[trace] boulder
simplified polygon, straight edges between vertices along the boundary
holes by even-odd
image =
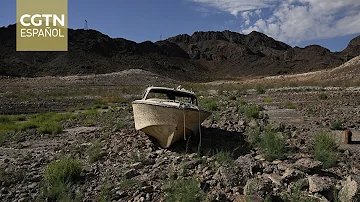
[[[334,187],[334,184],[330,177],[322,177],[315,175],[308,177],[309,187],[309,192],[313,193],[322,192],[326,192],[330,190]]]
[[[360,201],[359,185],[360,181],[360,176],[356,175],[355,175],[347,177],[347,178],[338,194],[339,196],[339,200],[342,202],[351,202]]]
[[[297,169],[301,170],[305,172],[316,171],[318,171],[322,169],[323,163],[319,161],[311,159],[312,158],[304,158],[300,159],[294,163],[293,167]]]
[[[260,177],[249,179],[246,183],[245,187],[244,188],[244,195],[255,195],[264,198],[269,194],[271,193],[273,189],[272,182],[270,179],[264,176],[260,176]]]

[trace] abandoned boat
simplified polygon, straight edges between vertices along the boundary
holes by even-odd
[[[193,134],[197,134],[199,132],[201,124],[205,119],[211,115],[211,113],[199,107],[197,98],[194,92],[179,88],[153,87],[147,87],[141,100],[136,100],[132,102],[135,125],[135,129],[143,132],[157,139],[160,144],[164,148],[168,148],[175,142],[182,138],[186,138]]]

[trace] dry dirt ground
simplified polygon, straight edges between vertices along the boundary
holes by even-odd
[[[358,163],[360,151],[360,144],[343,145],[344,128],[350,128],[353,132],[353,139],[360,142],[360,88],[352,87],[315,87],[309,86],[269,89],[245,89],[239,84],[225,90],[217,85],[198,86],[198,84],[182,84],[194,88],[200,97],[200,103],[210,100],[216,104],[212,109],[215,114],[203,123],[201,138],[197,136],[178,143],[169,149],[163,149],[151,138],[135,130],[132,114],[131,101],[141,97],[142,91],[149,85],[168,86],[175,87],[181,83],[140,70],[130,70],[118,73],[102,75],[22,79],[0,78],[0,114],[24,114],[28,117],[35,113],[47,112],[70,113],[72,118],[61,120],[63,131],[56,134],[42,134],[35,128],[8,134],[0,147],[0,201],[59,201],[63,200],[84,201],[174,201],[178,199],[185,201],[262,201],[266,199],[272,201],[334,201],[344,195],[343,191],[348,176],[355,180],[360,173]],[[51,188],[46,182],[45,173],[49,165],[64,156],[69,156],[80,161],[82,169],[78,179],[71,182],[66,196],[59,195],[51,196],[44,191]],[[249,128],[256,127],[262,132],[267,125],[286,136],[286,152],[281,160],[267,160],[262,149],[249,143],[246,135]],[[319,131],[326,131],[334,136],[339,145],[336,165],[326,168],[321,167],[322,163],[314,159],[312,148],[314,136]],[[254,104],[260,109],[260,116],[253,119],[240,110]],[[298,190],[297,182],[305,182]],[[90,148],[96,148],[95,153],[91,153]],[[358,198],[350,193],[348,197]],[[90,160],[95,154],[96,160]]]

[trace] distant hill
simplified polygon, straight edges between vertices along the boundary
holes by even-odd
[[[217,32],[196,32],[192,35],[183,34],[155,43],[148,41],[138,43],[120,38],[111,38],[95,30],[69,29],[69,52],[16,52],[16,25],[11,25],[7,27],[0,28],[0,75],[19,77],[58,76],[115,72],[130,69],[141,69],[159,74],[173,79],[189,81],[204,81],[244,76],[262,76],[305,72],[331,68],[343,64],[345,55],[349,59],[360,54],[360,48],[359,37],[352,40],[344,51],[334,53],[323,47],[314,45],[303,48],[292,47],[282,42],[273,39],[259,32],[255,32],[245,35],[229,31]]]

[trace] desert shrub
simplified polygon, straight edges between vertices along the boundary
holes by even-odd
[[[101,150],[102,146],[102,145],[100,141],[98,141],[94,142],[88,149],[87,152],[88,158],[91,163],[93,163],[100,159],[104,156],[104,152],[103,154]]]
[[[310,115],[314,114],[314,110],[312,108],[308,108],[308,112],[306,112]]]
[[[254,146],[258,146],[258,144],[259,144],[261,140],[260,135],[260,128],[258,127],[247,127],[245,133],[246,141],[250,143],[250,145]]]
[[[224,164],[232,164],[234,161],[232,157],[232,156],[231,152],[222,150],[218,152],[215,157],[216,157],[216,160],[219,164],[223,165]]]
[[[257,105],[251,105],[247,107],[244,110],[244,115],[249,118],[252,118],[257,119],[259,116],[259,109]]]
[[[190,178],[190,179],[175,180],[171,180],[164,188],[165,196],[165,201],[174,202],[172,201],[183,202],[194,202],[201,201],[205,199],[205,193],[200,189],[199,182],[195,179]]]
[[[286,150],[285,144],[285,140],[284,136],[280,133],[276,133],[271,127],[270,125],[265,128],[264,133],[261,137],[260,144],[261,149],[264,151],[266,159],[270,161],[277,159],[281,159],[285,156]]]
[[[330,128],[333,130],[342,130],[342,122],[337,120],[333,122],[332,121]]]
[[[285,202],[318,202],[319,200],[320,199],[313,197],[307,195],[306,192],[302,192],[302,191],[307,185],[306,181],[304,180],[299,180],[295,182],[295,184],[289,189],[290,193],[283,194],[283,197],[282,197]]]
[[[95,120],[93,119],[85,119],[83,122],[85,126],[94,126]]]
[[[43,195],[51,201],[72,201],[75,197],[72,193],[71,186],[79,179],[81,171],[82,171],[82,167],[81,163],[77,160],[69,157],[63,157],[58,161],[54,161],[49,164],[46,168],[44,174],[44,184]]]
[[[289,109],[296,109],[297,108],[296,104],[289,102],[287,103],[286,104],[286,108]]]
[[[89,116],[98,114],[98,111],[95,109],[89,109],[87,110],[81,115],[85,116]]]
[[[236,102],[236,105],[239,105],[237,106],[242,105],[247,105],[247,102],[244,100],[240,100]]]
[[[11,121],[10,116],[6,115],[0,115],[0,123],[10,123]]]
[[[6,131],[0,131],[0,146],[3,145],[6,140],[8,136],[8,132]]]
[[[314,143],[314,149],[313,147],[315,159],[320,161],[323,162],[323,167],[325,168],[329,168],[335,165],[338,157],[338,154],[336,150],[337,149],[337,145],[333,135],[329,133],[322,131],[315,134]]]
[[[329,97],[328,96],[326,93],[323,93],[319,94],[319,99],[324,100],[325,100]]]
[[[270,97],[266,97],[265,99],[264,97],[264,102],[269,103],[273,102],[272,101],[272,98]]]
[[[58,134],[62,132],[63,130],[63,126],[60,124],[56,122],[50,121],[46,121],[41,123],[38,128],[38,132],[42,134]]]
[[[111,189],[111,186],[110,185],[106,183],[107,184],[103,184],[100,189],[100,195],[98,201],[101,202],[105,202],[112,201],[111,198],[115,191]]]
[[[218,101],[215,99],[207,98],[209,99],[204,99],[200,101],[200,106],[204,107],[207,110],[211,111],[215,111],[219,110]]]
[[[235,95],[231,95],[230,97],[229,95],[229,100],[236,100],[237,97]]]
[[[264,94],[266,91],[266,89],[260,86],[256,87],[256,92],[259,94]]]

